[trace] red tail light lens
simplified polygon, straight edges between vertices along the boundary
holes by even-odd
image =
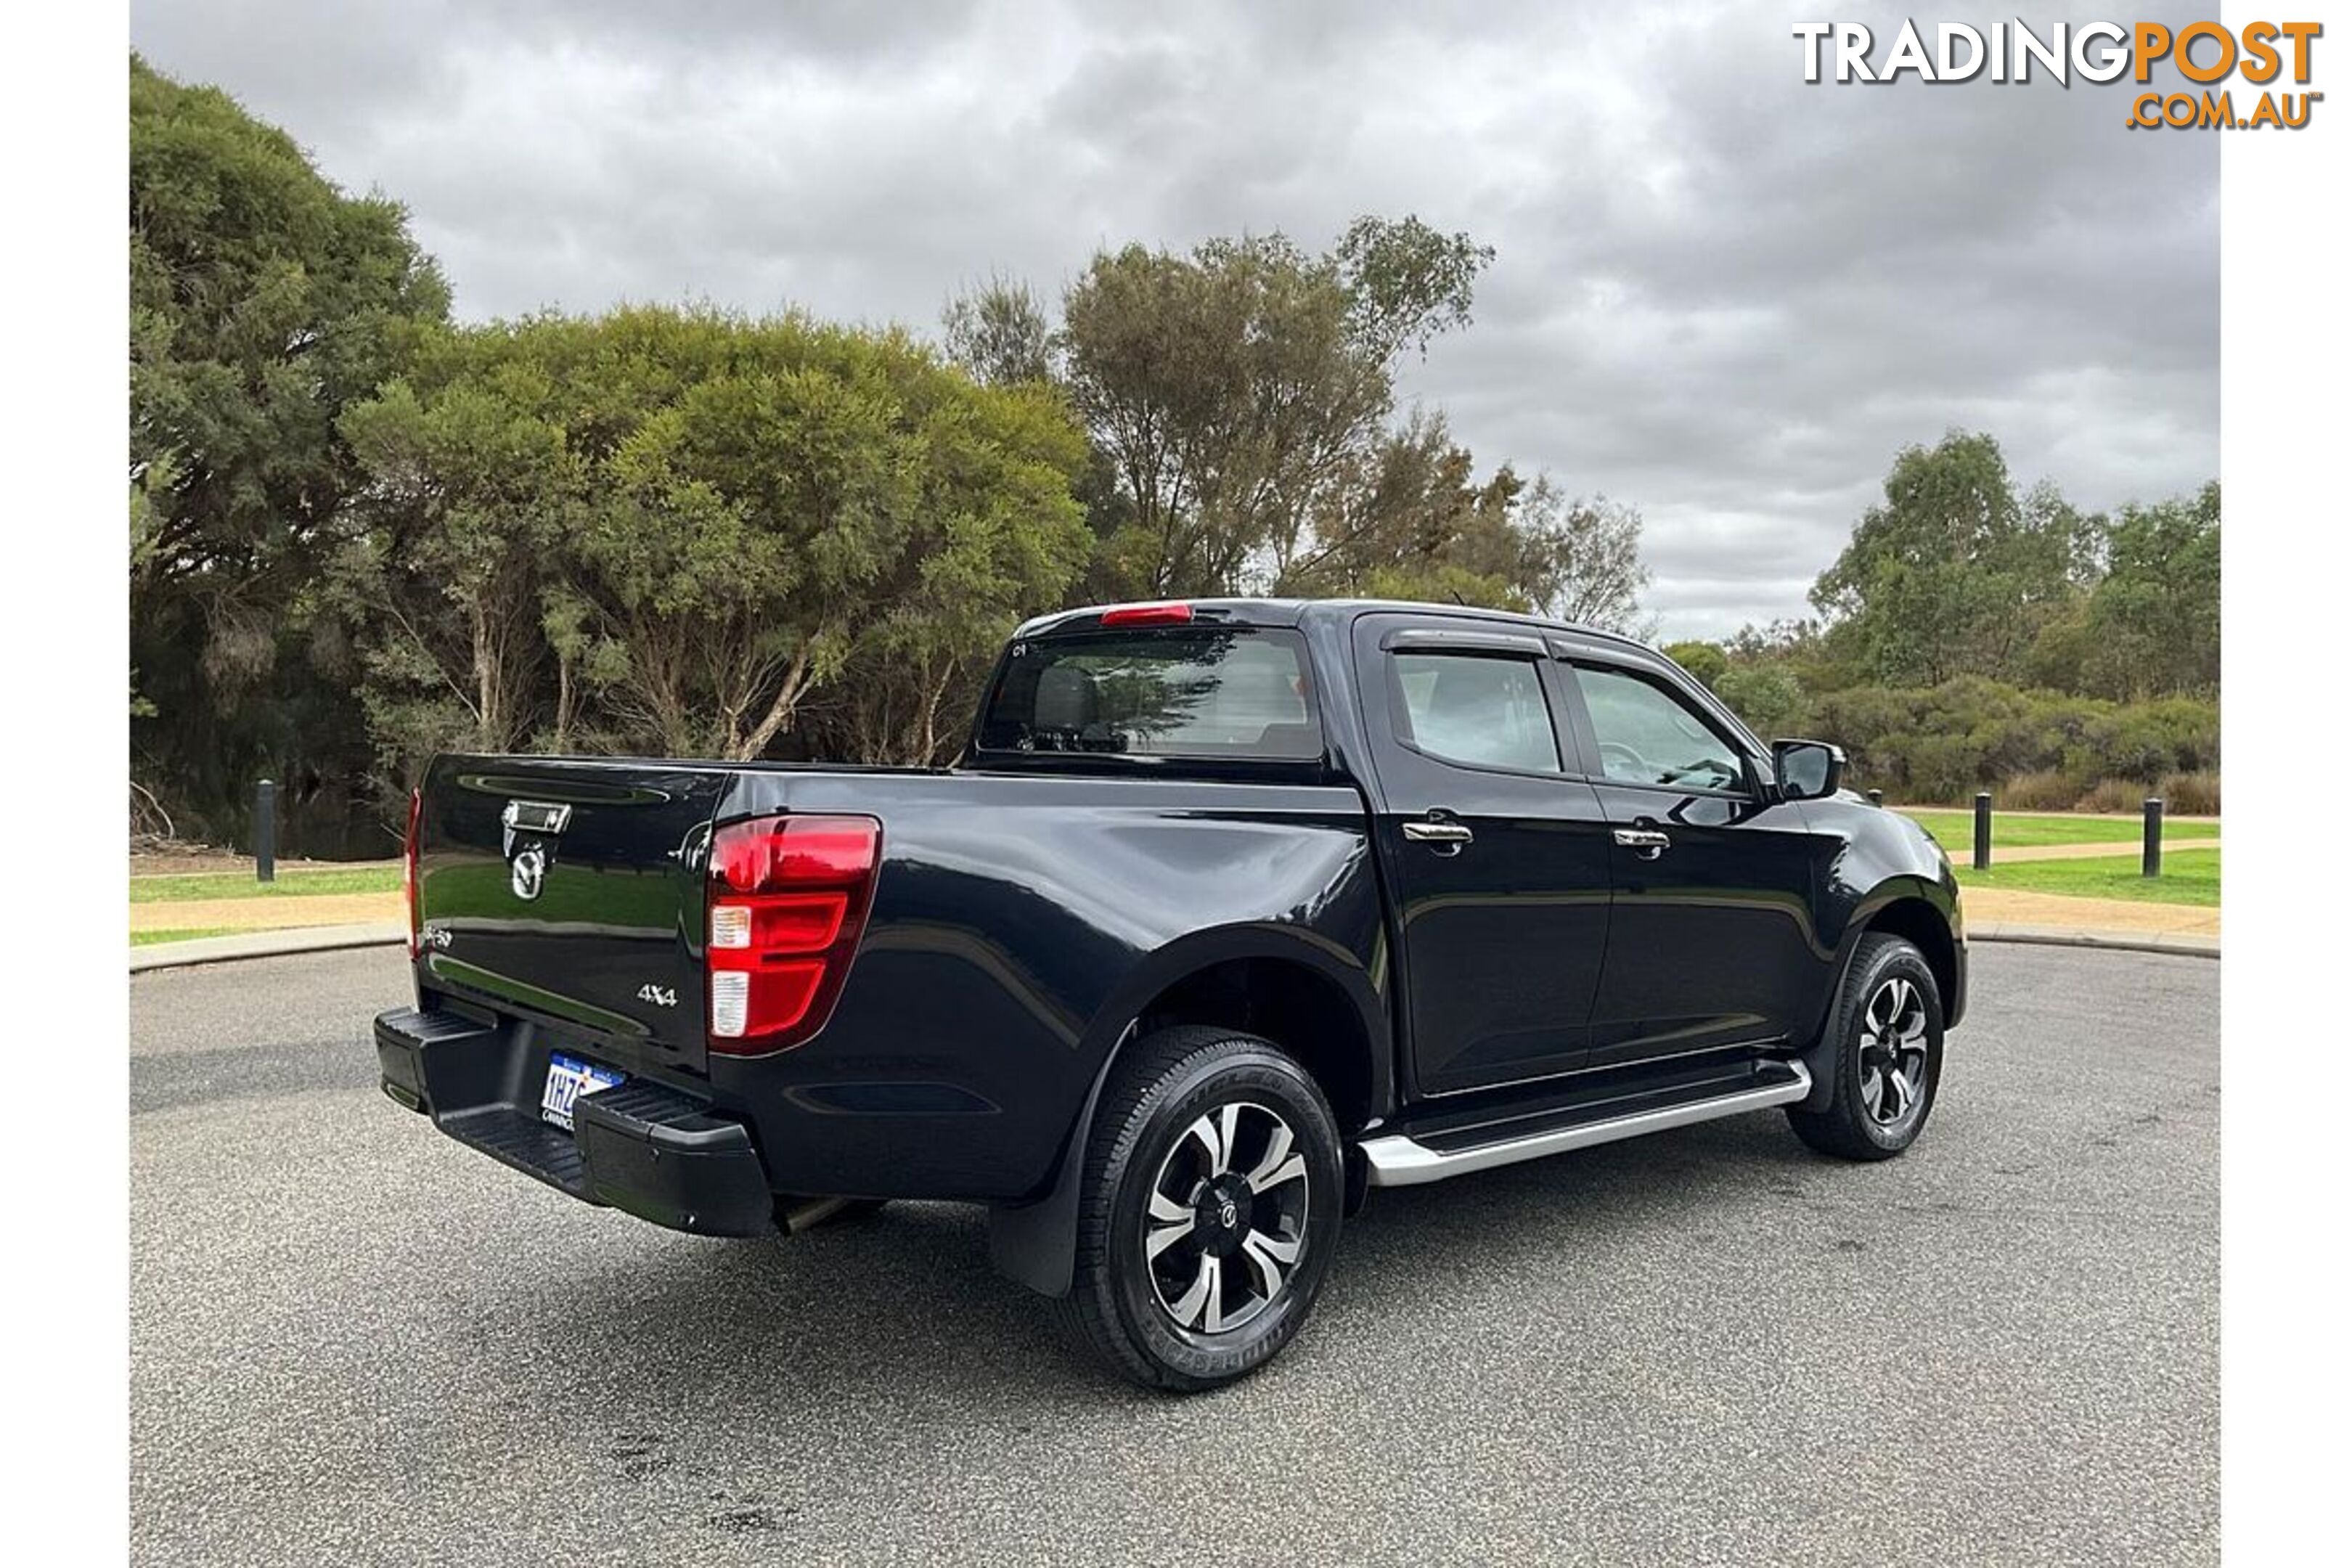
[[[1189,624],[1193,618],[1193,607],[1188,603],[1172,602],[1127,605],[1106,610],[1100,617],[1099,625],[1106,626],[1179,624]]]
[[[404,893],[409,927],[408,950],[413,963],[421,952],[421,908],[419,880],[420,868],[421,790],[413,790],[408,809],[404,844]]]
[[[709,1039],[711,1051],[730,1055],[762,1055],[801,1044],[823,1027],[845,982],[868,913],[878,861],[880,823],[871,817],[784,815],[747,820],[719,827],[710,852],[707,958],[709,972]]]

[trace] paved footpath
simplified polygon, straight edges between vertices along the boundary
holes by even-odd
[[[2128,858],[2138,854],[2142,846],[2137,841],[2126,843],[2084,843],[2032,846],[1994,846],[1991,858],[1996,864],[2027,861]],[[2219,849],[2221,846],[2220,838],[2166,840],[2164,847],[2166,853],[2188,850]],[[1965,845],[1956,863],[1965,858],[1967,851]]]

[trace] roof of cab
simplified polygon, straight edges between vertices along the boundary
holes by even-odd
[[[1108,611],[1150,605],[1186,604],[1199,621],[1215,624],[1295,627],[1311,617],[1349,619],[1365,613],[1420,614],[1490,620],[1499,624],[1540,628],[1652,652],[1645,646],[1621,634],[1545,616],[1454,605],[1362,598],[1307,599],[1265,597],[1231,597],[1137,602],[1087,606],[1040,616],[1022,624],[1013,635],[1018,640],[1061,631],[1094,629]]]

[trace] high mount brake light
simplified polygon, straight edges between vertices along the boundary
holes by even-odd
[[[709,1049],[722,1055],[762,1055],[801,1044],[824,1027],[845,979],[870,907],[877,866],[881,824],[872,817],[781,815],[728,824],[714,832],[709,858],[708,942]]]
[[[1193,608],[1189,603],[1173,602],[1127,605],[1107,610],[1101,615],[1099,624],[1104,626],[1185,624],[1193,620]]]
[[[421,843],[421,789],[413,790],[408,809],[404,842],[403,867],[404,893],[408,922],[408,952],[413,963],[421,952],[421,890],[419,885]]]

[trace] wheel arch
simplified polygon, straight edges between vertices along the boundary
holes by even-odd
[[[1947,889],[1923,878],[1905,876],[1885,879],[1856,907],[1844,930],[1835,962],[1830,966],[1831,983],[1822,1005],[1813,1042],[1801,1055],[1813,1079],[1813,1089],[1800,1109],[1817,1111],[1827,1103],[1833,1078],[1834,1054],[1840,1043],[1830,1037],[1836,1006],[1864,937],[1874,933],[1898,936],[1918,949],[1935,980],[1948,1025],[1957,1022],[1965,990],[1957,907]]]
[[[1847,944],[1847,963],[1864,934],[1877,932],[1900,937],[1919,950],[1937,983],[1939,1002],[1951,1022],[1958,995],[1958,949],[1949,917],[1925,895],[1907,891],[1889,898],[1859,924]]]
[[[1095,1063],[1092,1087],[1065,1135],[1051,1188],[1035,1202],[992,1209],[991,1255],[999,1270],[1045,1294],[1060,1296],[1070,1288],[1084,1142],[1093,1126],[1104,1084],[1124,1048],[1143,1033],[1180,1024],[1213,1025],[1264,1037],[1295,1056],[1323,1089],[1345,1140],[1393,1109],[1393,1052],[1387,1014],[1370,972],[1349,951],[1304,928],[1284,924],[1244,924],[1190,934],[1153,952],[1114,989],[1081,1037],[1080,1047]]]

